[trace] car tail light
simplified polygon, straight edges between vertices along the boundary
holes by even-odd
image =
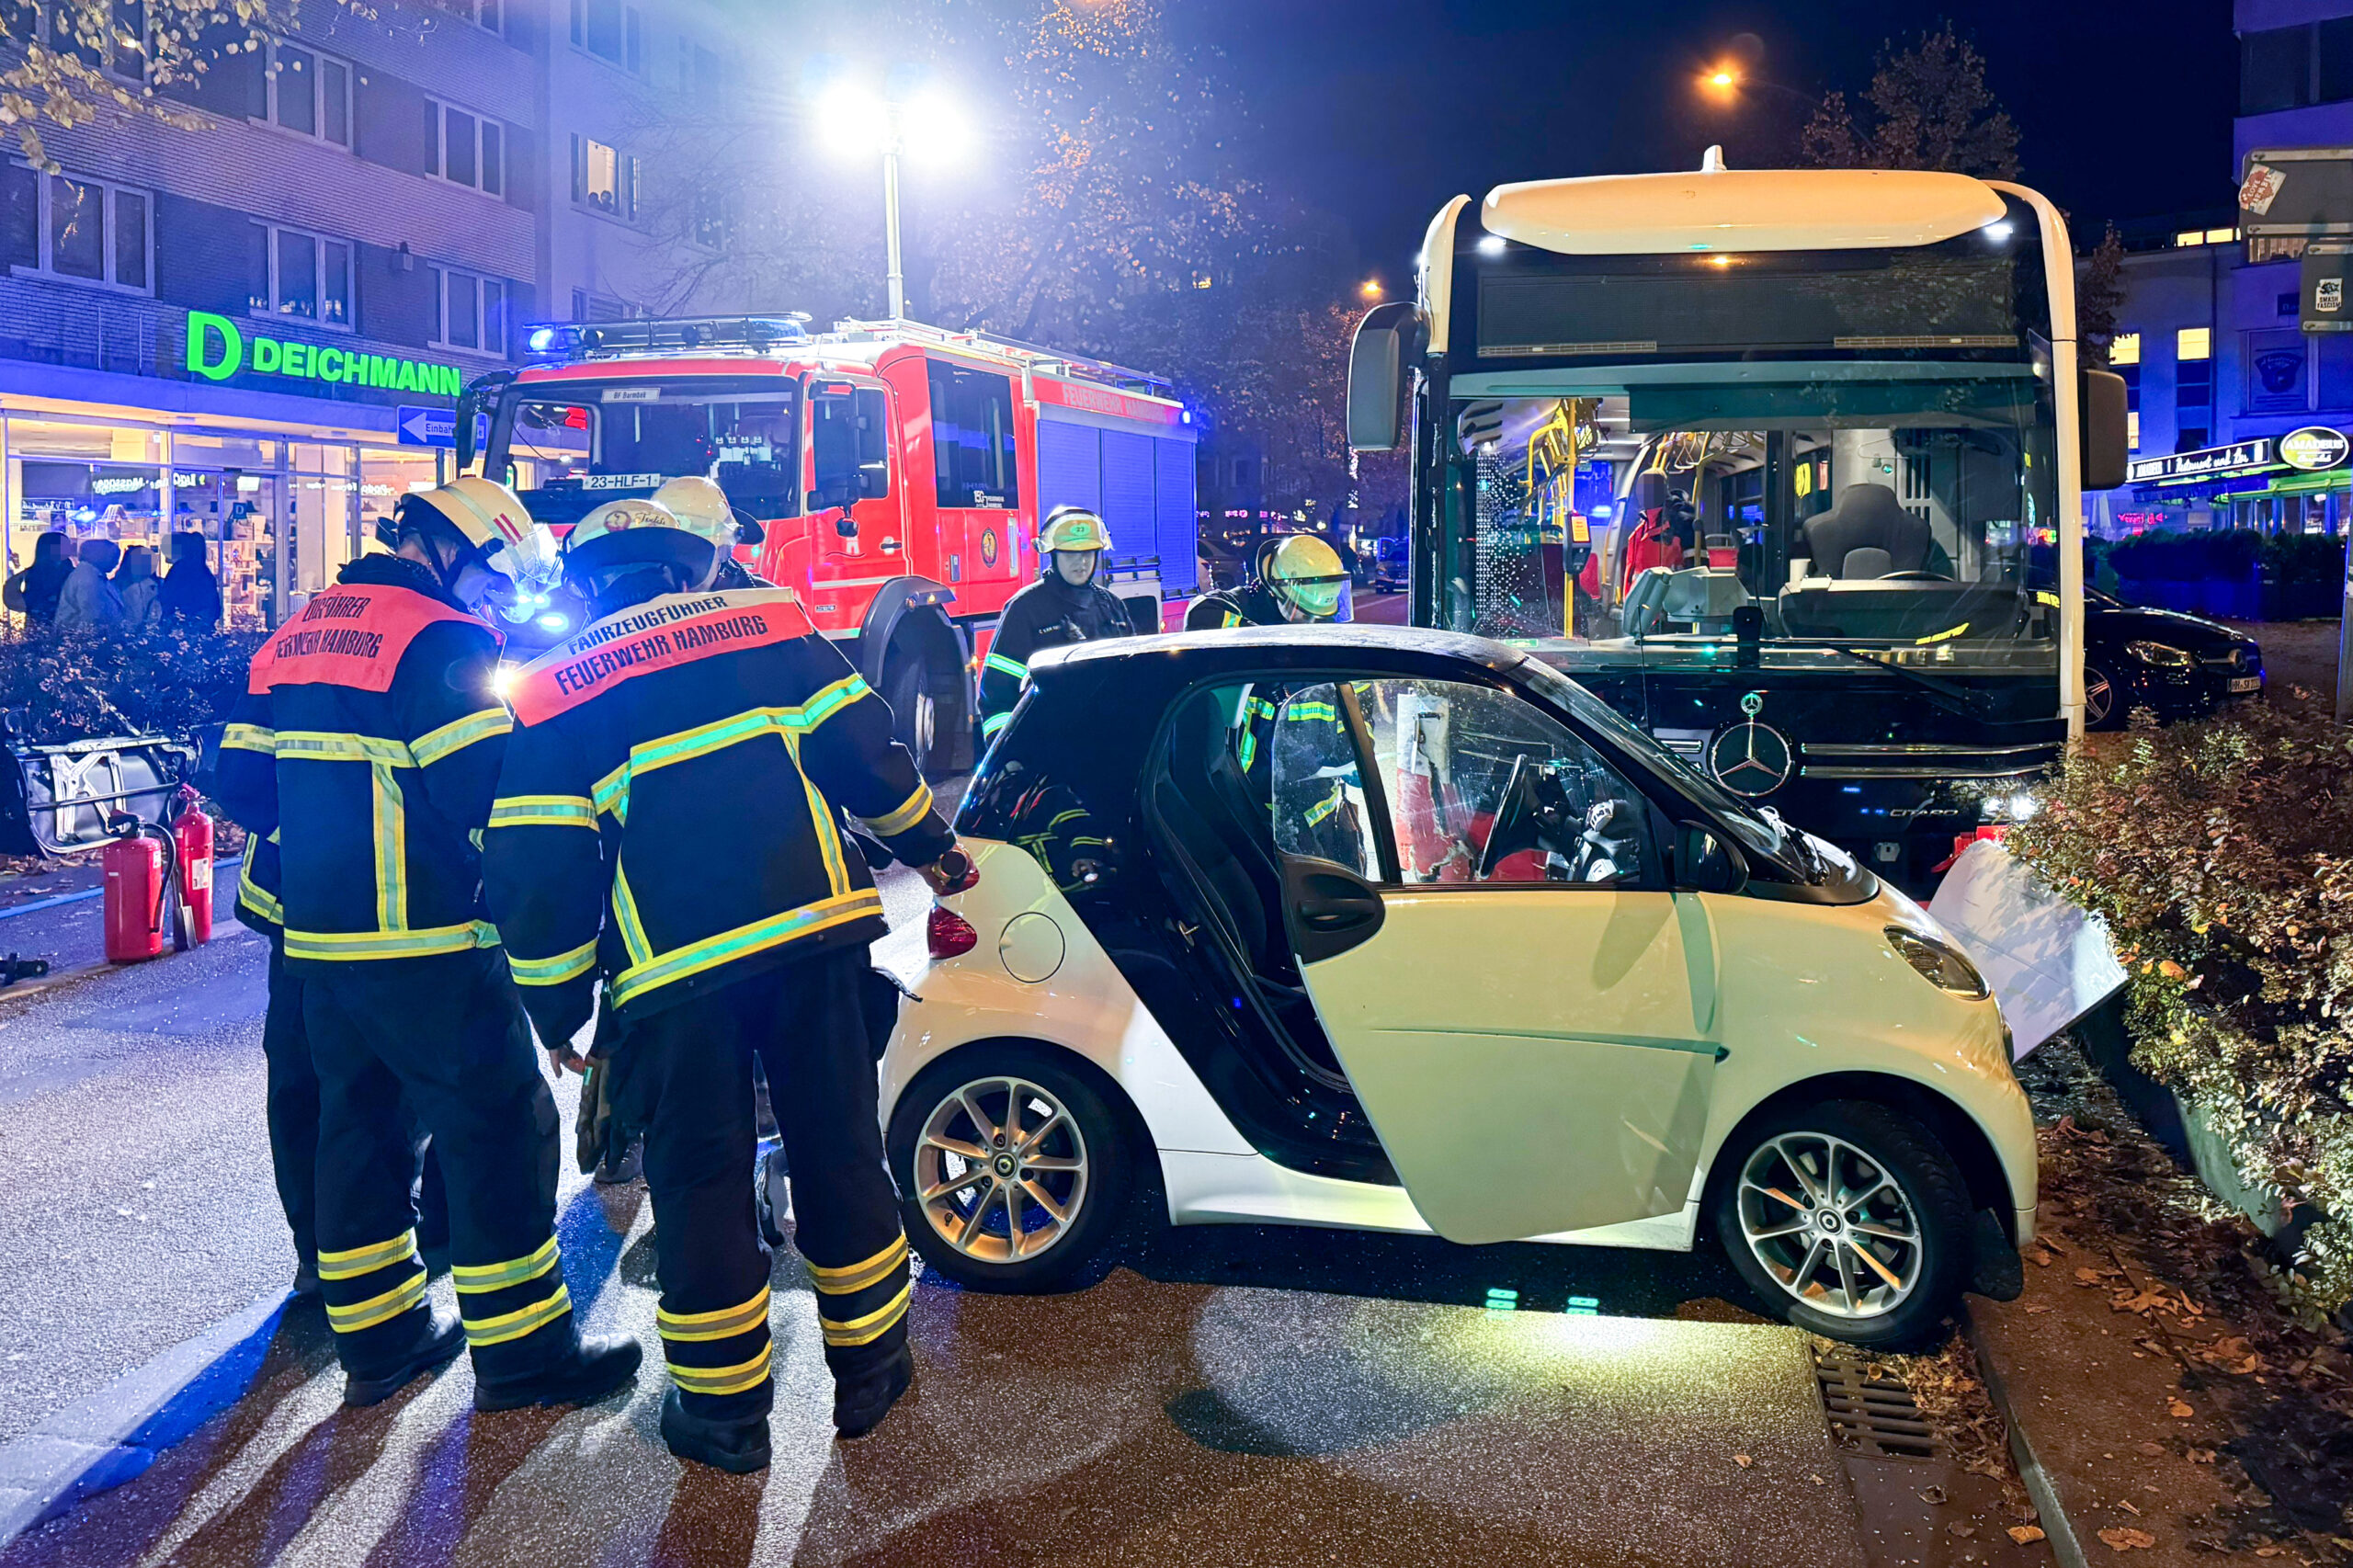
[[[937,960],[949,959],[969,952],[978,944],[978,933],[971,924],[945,906],[935,905],[929,913],[926,928],[927,945],[931,957]]]

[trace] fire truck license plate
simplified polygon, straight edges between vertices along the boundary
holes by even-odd
[[[657,488],[665,482],[665,476],[659,473],[641,473],[637,474],[593,474],[581,477],[581,488],[588,491]]]

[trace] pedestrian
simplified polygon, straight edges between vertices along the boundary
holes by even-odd
[[[881,1141],[873,1046],[861,1004],[870,943],[887,930],[870,869],[835,825],[842,807],[940,891],[966,884],[970,868],[877,697],[783,588],[692,591],[710,573],[712,543],[649,501],[613,501],[588,514],[565,539],[565,572],[598,619],[525,668],[512,687],[517,721],[483,847],[492,909],[541,1040],[575,1072],[589,1065],[566,1047],[600,999],[614,1026],[600,1040],[618,1120],[645,1130],[644,1173],[654,1208],[660,1328],[670,1375],[660,1427],[674,1454],[738,1473],[764,1469],[770,1457],[769,1260],[745,1178],[756,1147],[751,1061],[771,1040],[771,1097],[790,1159],[798,1246],[814,1283],[839,1435],[855,1438],[876,1426],[908,1385],[909,1255]]]
[[[61,529],[46,530],[36,539],[32,562],[8,579],[4,592],[6,608],[24,615],[34,625],[51,625],[56,618],[61,593],[74,567],[67,558],[68,535]]]
[[[121,551],[112,539],[95,538],[83,541],[78,550],[78,561],[60,593],[55,623],[60,631],[99,631],[119,627],[125,614],[121,593],[109,576],[120,561]]]
[[[200,533],[184,531],[174,534],[171,544],[171,568],[163,580],[158,604],[163,616],[198,629],[211,630],[220,624],[222,604],[217,577],[208,562],[205,537]]]
[[[999,618],[983,666],[979,696],[983,742],[992,741],[1009,721],[1027,678],[1029,659],[1040,649],[1131,634],[1135,631],[1120,601],[1101,585],[1102,566],[1111,544],[1106,526],[1097,513],[1066,504],[1050,513],[1039,535],[1041,576],[1012,597]]]
[[[504,485],[469,475],[438,490],[404,497],[379,538],[392,552],[365,554],[260,648],[222,744],[219,799],[251,834],[278,836],[285,971],[301,983],[301,1017],[321,1093],[317,1187],[318,1270],[351,1405],[374,1404],[471,1346],[477,1410],[593,1402],[630,1379],[642,1355],[634,1339],[580,1335],[553,1237],[557,1113],[483,903],[474,835],[484,826],[512,720],[494,691],[498,643],[480,611],[553,566],[552,540]],[[448,1179],[451,1261],[460,1315],[452,1323],[427,1304],[412,1187],[416,1152],[402,1111],[404,1098],[429,1131]]]
[[[153,625],[160,616],[159,600],[161,583],[154,572],[153,549],[145,545],[131,545],[123,551],[121,562],[112,579],[120,596],[123,608],[121,625],[127,631],[142,630]]]

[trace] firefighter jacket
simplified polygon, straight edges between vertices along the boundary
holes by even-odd
[[[954,843],[908,753],[892,740],[890,710],[807,619],[792,591],[768,588],[665,595],[611,612],[523,669],[512,688],[517,721],[484,838],[487,887],[516,980],[544,1040],[564,1038],[586,1018],[597,984],[622,1024],[797,957],[875,939],[887,930],[870,872],[836,822],[845,807],[901,859],[917,866],[932,863]]]
[[[248,833],[237,889],[236,914],[241,924],[274,941],[282,932],[283,912],[279,895],[282,880],[278,835],[274,830],[267,835]]]
[[[222,741],[219,776],[220,802],[251,835],[278,843],[277,902],[288,962],[300,965],[421,958],[498,944],[483,914],[479,858],[472,836],[485,822],[512,719],[494,689],[499,640],[490,629],[438,593],[426,569],[388,554],[359,558],[258,650]]]
[[[1006,606],[990,645],[979,688],[983,741],[993,740],[1008,721],[1027,679],[1029,661],[1038,650],[1133,633],[1133,627],[1120,599],[1096,583],[1075,588],[1052,573],[1018,592]]]
[[[1254,581],[1235,588],[1215,590],[1198,597],[1188,608],[1183,629],[1188,631],[1217,630],[1247,625],[1282,625],[1288,620],[1274,595],[1262,585]]]

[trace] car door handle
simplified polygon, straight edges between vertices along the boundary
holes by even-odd
[[[1381,917],[1383,912],[1381,901],[1376,898],[1331,900],[1301,909],[1300,915],[1302,923],[1311,928],[1322,931],[1342,930]]]

